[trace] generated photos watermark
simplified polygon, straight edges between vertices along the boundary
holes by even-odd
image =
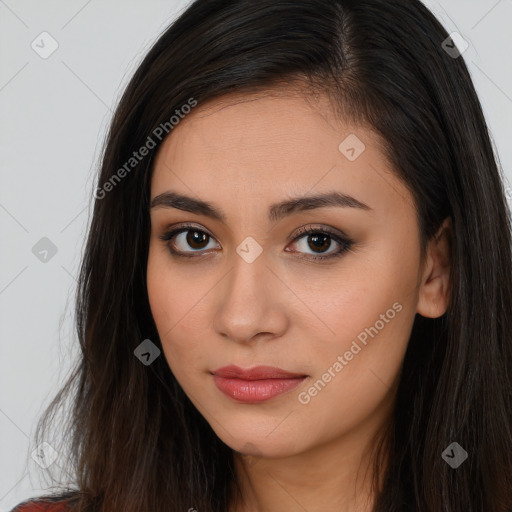
[[[368,344],[368,337],[373,339],[404,307],[399,302],[395,302],[386,312],[380,315],[379,320],[376,321],[373,326],[366,328],[357,335],[357,340],[353,340],[349,350],[345,351],[343,355],[338,355],[336,360],[316,382],[306,390],[299,393],[298,400],[301,404],[305,405],[309,404],[312,398],[316,396],[340,372],[344,369],[355,356],[360,353],[362,349]]]
[[[168,121],[163,122],[153,130],[152,134],[148,136],[145,143],[140,147],[138,151],[133,151],[132,156],[111,176],[107,182],[95,190],[94,195],[95,199],[103,199],[107,193],[114,189],[117,184],[150,153],[150,151],[156,147],[158,143],[153,139],[156,138],[160,143],[171,131],[186,115],[190,113],[193,107],[197,106],[197,100],[191,97],[186,103],[174,111],[176,115],[172,115]]]

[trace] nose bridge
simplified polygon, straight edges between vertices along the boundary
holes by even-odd
[[[259,332],[272,332],[279,331],[283,324],[278,318],[282,318],[283,312],[276,308],[276,295],[269,280],[275,280],[275,276],[268,267],[269,262],[265,252],[262,247],[258,249],[253,240],[244,240],[238,247],[232,258],[232,266],[223,284],[214,323],[216,330],[235,341],[242,342],[250,341]]]
[[[251,301],[244,305],[251,305],[251,309],[255,311],[270,302],[266,296],[266,281],[272,274],[267,267],[269,263],[267,257],[262,249],[256,257],[255,248],[252,241],[244,241],[237,248],[232,260],[232,269],[227,278],[227,282],[224,300],[225,305],[231,307],[245,301]]]

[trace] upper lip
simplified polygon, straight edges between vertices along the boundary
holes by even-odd
[[[217,369],[211,372],[212,374],[226,378],[236,378],[246,380],[282,379],[305,377],[307,376],[304,374],[293,373],[277,367],[265,366],[258,366],[246,369],[233,365],[229,365]]]

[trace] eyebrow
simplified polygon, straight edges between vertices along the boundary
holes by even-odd
[[[271,222],[276,222],[281,219],[294,213],[309,210],[327,207],[344,207],[355,208],[372,212],[372,208],[349,195],[334,191],[326,193],[292,198],[281,202],[272,204],[269,208],[268,217]],[[169,208],[174,208],[193,213],[206,216],[224,223],[226,223],[227,218],[223,211],[209,202],[194,198],[171,191],[168,191],[152,198],[150,209],[162,207]]]

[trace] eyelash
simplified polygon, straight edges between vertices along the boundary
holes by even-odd
[[[301,257],[301,259],[312,260],[329,260],[342,255],[346,252],[350,250],[354,242],[347,237],[345,238],[330,230],[325,228],[316,228],[309,226],[304,228],[300,228],[298,234],[292,241],[292,243],[307,235],[315,234],[326,235],[336,242],[341,246],[338,250],[325,256],[317,255],[309,255],[305,257]],[[177,257],[192,258],[201,256],[200,251],[192,251],[199,254],[199,256],[192,254],[185,254],[173,249],[171,243],[174,237],[183,232],[191,230],[199,232],[204,234],[211,238],[215,238],[208,233],[191,224],[184,224],[178,228],[165,233],[159,237],[168,247],[171,254]]]

